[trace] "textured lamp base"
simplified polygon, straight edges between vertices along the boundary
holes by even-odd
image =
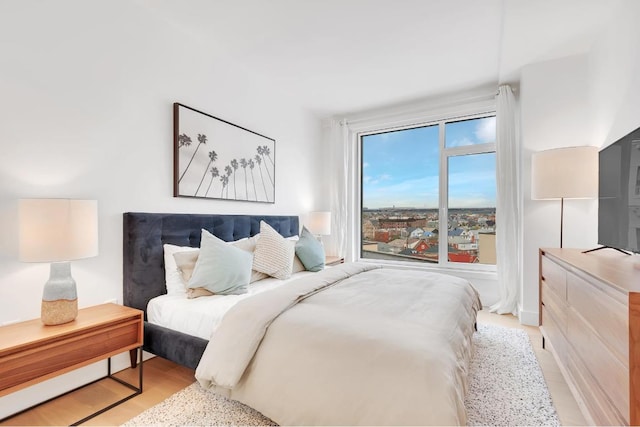
[[[78,314],[76,284],[71,275],[69,262],[51,263],[49,280],[45,283],[41,309],[41,320],[44,325],[57,325],[67,323],[74,320]]]
[[[77,316],[78,310],[77,299],[71,300],[63,300],[49,301],[42,301],[41,312],[41,320],[44,325],[57,325],[67,323],[73,321]]]

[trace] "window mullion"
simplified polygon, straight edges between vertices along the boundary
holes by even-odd
[[[445,147],[445,122],[443,120],[438,124],[439,128],[440,165],[439,184],[439,218],[438,251],[438,261],[439,265],[446,265],[448,261],[448,173],[448,165]]]
[[[466,146],[449,148],[445,148],[444,152],[446,156],[452,156],[474,154],[480,154],[494,152],[496,151],[496,143],[487,143],[485,144],[472,145]]]

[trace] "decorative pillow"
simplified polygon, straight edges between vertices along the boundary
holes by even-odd
[[[199,252],[199,248],[177,246],[177,245],[165,244],[163,245],[164,253],[165,277],[166,288],[169,295],[176,294],[185,294],[185,283],[182,278],[181,273],[177,265],[173,254],[185,252]]]
[[[203,288],[215,294],[246,294],[251,275],[252,257],[250,253],[224,242],[203,229],[202,232],[200,252],[191,277],[188,283],[188,288]]]
[[[187,291],[187,298],[190,299],[206,296],[211,296],[215,294],[211,292],[205,288],[200,287],[198,288],[188,288]]]
[[[292,269],[292,274],[303,271],[306,271],[305,267],[297,256],[294,256],[293,264]],[[295,236],[291,236],[284,238],[287,240],[296,242],[300,239],[298,235],[293,235]],[[263,273],[259,273],[254,270],[255,275],[256,274],[264,274],[264,277],[269,277],[269,276]],[[259,238],[260,234],[257,234],[253,237],[258,238]]]
[[[189,281],[192,275],[198,258],[200,253],[200,249],[199,248],[189,251],[177,252],[173,254],[173,257],[177,266],[177,268],[181,274],[182,279],[185,286]]]
[[[297,255],[295,255],[294,258],[292,269],[292,274],[303,271],[306,271],[306,269]]]
[[[179,252],[174,254],[175,264],[182,275],[183,287],[189,282],[199,255],[200,249],[189,248],[193,250],[186,252]],[[257,235],[250,238],[245,238],[232,242],[225,242],[248,252],[253,253],[258,239]],[[250,282],[251,283],[270,277],[267,274],[252,270]],[[204,295],[196,295],[200,297]]]
[[[320,241],[318,241],[316,237],[303,226],[303,229],[299,239],[296,243],[295,248],[296,255],[299,257],[306,270],[316,272],[323,269],[325,265],[325,254],[323,246]]]
[[[234,246],[244,250],[253,254],[255,250],[257,242],[259,239],[259,234],[245,240],[234,242]],[[252,268],[251,278],[250,283],[264,279],[268,277],[268,275],[262,272],[257,271]]]
[[[260,238],[258,239],[254,253],[253,268],[258,271],[279,279],[286,279],[290,277],[292,273],[295,250],[295,241],[285,239],[275,230],[265,222],[261,220],[260,227]]]

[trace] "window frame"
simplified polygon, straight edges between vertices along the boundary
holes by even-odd
[[[487,102],[478,107],[466,106],[456,111],[444,112],[436,116],[429,114],[424,114],[404,123],[394,125],[384,120],[374,120],[367,124],[365,129],[355,131],[354,136],[356,148],[355,163],[357,174],[354,188],[356,197],[358,214],[355,223],[357,241],[355,251],[356,260],[366,262],[374,262],[405,267],[444,270],[453,270],[484,273],[495,273],[498,265],[486,264],[449,262],[448,257],[448,243],[442,243],[442,239],[438,238],[438,263],[423,263],[399,260],[383,260],[367,258],[363,258],[362,242],[363,194],[363,137],[377,134],[404,130],[428,126],[438,126],[439,140],[439,193],[438,210],[439,230],[448,230],[448,170],[449,158],[465,155],[496,153],[496,142],[446,148],[446,124],[456,122],[491,117],[497,117],[495,103]],[[499,196],[496,188],[496,204]]]

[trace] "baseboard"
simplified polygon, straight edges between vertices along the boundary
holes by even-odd
[[[519,312],[519,316],[518,316],[521,324],[526,325],[535,326],[539,326],[539,313],[537,312],[527,311],[520,309]]]

